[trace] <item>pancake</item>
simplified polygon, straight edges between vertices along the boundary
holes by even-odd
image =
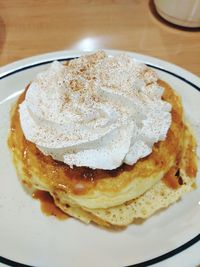
[[[19,106],[24,100],[28,87],[21,95],[12,110],[11,119],[11,130],[8,140],[8,144],[12,152],[14,163],[16,167],[18,175],[21,181],[29,190],[33,191],[38,189],[49,192],[53,197],[56,205],[66,213],[87,223],[92,222],[108,227],[113,226],[125,226],[131,223],[137,218],[147,218],[159,209],[166,207],[180,198],[183,193],[190,191],[195,188],[195,178],[197,170],[196,156],[195,152],[196,148],[196,144],[192,133],[184,121],[184,117],[182,105],[180,98],[166,82],[159,80],[158,83],[165,89],[162,99],[172,104],[172,122],[165,141],[160,141],[154,144],[152,153],[148,156],[139,160],[133,166],[123,164],[117,169],[111,170],[91,169],[87,167],[76,167],[72,168],[64,163],[54,160],[51,156],[46,156],[37,148],[35,144],[26,139],[21,128],[19,116]]]

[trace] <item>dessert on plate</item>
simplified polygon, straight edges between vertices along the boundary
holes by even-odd
[[[8,140],[18,175],[23,184],[32,191],[39,189],[50,193],[56,205],[67,214],[86,223],[93,222],[99,225],[109,227],[129,225],[139,218],[147,218],[157,211],[177,201],[185,193],[194,189],[197,170],[196,151],[196,143],[192,132],[185,120],[181,99],[167,83],[159,79],[155,71],[143,64],[136,61],[126,54],[120,54],[112,57],[101,51],[96,53],[82,56],[62,64],[56,61],[52,63],[48,69],[37,75],[20,96],[12,110],[11,119],[11,129]]]

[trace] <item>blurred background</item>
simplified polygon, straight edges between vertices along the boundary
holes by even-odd
[[[75,0],[60,0],[56,1],[48,0],[44,1],[36,0],[0,0],[0,66],[30,56],[53,51],[73,49],[88,51],[99,49],[115,49],[132,51],[160,58],[176,64],[200,76],[200,28],[187,28],[175,26],[161,18],[156,11],[153,0]]]

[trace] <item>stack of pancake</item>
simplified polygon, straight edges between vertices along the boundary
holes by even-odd
[[[49,192],[53,198],[56,205],[66,213],[73,217],[77,218],[86,223],[93,222],[99,225],[109,227],[119,226],[120,227],[129,225],[139,218],[143,219],[147,218],[157,211],[170,205],[178,200],[185,192],[189,192],[195,188],[195,179],[197,170],[196,153],[195,154],[196,146],[195,140],[191,131],[184,121],[183,107],[180,99],[173,90],[166,82],[159,80],[158,82],[160,86],[164,87],[163,99],[172,105],[172,122],[165,140],[155,143],[151,154],[139,160],[131,166],[123,164],[116,169],[112,170],[91,169],[87,167],[74,167],[72,168],[64,163],[55,160],[50,156],[44,155],[34,144],[26,139],[21,128],[19,114],[19,106],[23,101],[26,94],[26,90],[19,98],[12,111],[11,122],[11,131],[9,137],[8,144],[11,149],[18,174],[23,184],[32,191],[37,190],[43,190]]]

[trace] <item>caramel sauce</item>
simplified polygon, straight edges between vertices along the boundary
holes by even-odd
[[[197,166],[196,155],[194,150],[194,146],[195,147],[193,143],[194,143],[194,140],[191,140],[190,143],[187,148],[185,155],[185,168],[186,174],[190,177],[196,177],[197,171]]]
[[[52,216],[52,215],[61,220],[64,220],[68,218],[69,216],[66,214],[60,209],[55,205],[53,197],[47,192],[46,191],[38,190],[34,192],[32,196],[33,196],[34,199],[38,199],[40,201],[41,209],[44,214],[48,216]]]
[[[176,166],[173,166],[165,175],[163,179],[166,185],[170,187],[171,188],[176,189],[180,187],[183,183],[182,176],[181,178],[179,169],[180,167],[183,171],[184,169],[185,174],[191,178],[195,178],[197,174],[197,166],[196,151],[195,153],[196,147],[196,143],[194,137],[187,131],[185,131],[185,136],[187,139],[187,141],[184,148],[184,152],[182,153],[178,153],[177,155]]]
[[[11,132],[8,141],[8,145],[13,152],[15,165],[21,162],[24,175],[32,184],[32,177],[33,175],[41,178],[42,182],[48,183],[48,187],[51,186],[51,189],[68,191],[78,195],[86,194],[88,191],[96,186],[98,180],[106,178],[117,178],[121,173],[126,172],[135,171],[135,174],[131,177],[119,182],[122,187],[124,183],[129,183],[130,179],[138,176],[145,177],[149,174],[150,176],[155,165],[160,168],[166,161],[163,156],[157,155],[157,151],[159,147],[159,143],[154,149],[151,158],[152,158],[151,167],[140,168],[140,164],[144,165],[145,159],[149,158],[148,156],[138,161],[138,164],[132,166],[124,164],[117,169],[111,170],[91,169],[87,167],[74,167],[73,169],[64,163],[55,160],[50,156],[43,155],[36,146],[36,145],[29,141],[25,138],[21,128],[18,108],[20,103],[22,103],[25,97],[27,87],[24,93],[20,96],[12,113],[11,120]],[[120,184],[115,184],[107,190],[118,190]],[[172,139],[172,133],[170,130],[167,139]],[[164,142],[158,142],[161,144]]]
[[[55,160],[50,156],[44,156],[36,146],[36,145],[26,139],[21,128],[18,108],[20,103],[22,103],[25,97],[27,89],[22,93],[13,109],[11,119],[11,131],[8,140],[8,145],[13,152],[14,161],[16,166],[20,163],[25,179],[27,183],[38,185],[33,181],[33,177],[40,177],[40,181],[50,189],[53,192],[58,190],[72,193],[78,195],[86,194],[92,189],[99,186],[100,191],[102,186],[104,192],[114,191],[118,192],[119,188],[123,188],[128,184],[136,177],[146,178],[155,173],[155,166],[157,171],[161,170],[167,165],[168,157],[177,157],[177,155],[182,148],[180,135],[181,136],[186,128],[182,121],[182,106],[177,104],[177,97],[166,83],[159,81],[159,84],[165,88],[163,98],[173,105],[172,114],[172,124],[167,134],[166,140],[156,143],[153,147],[152,153],[148,156],[139,160],[137,164],[131,165],[122,164],[119,168],[112,170],[91,169],[86,167],[77,167],[71,168],[67,165],[61,162]],[[186,169],[189,176],[195,174],[195,168],[191,158]],[[170,187],[172,186],[173,174],[169,172],[167,179],[165,176],[165,180],[171,180],[167,183]],[[123,179],[118,179],[122,173],[123,175]],[[180,158],[177,158],[177,167],[179,163]],[[99,185],[98,180],[102,181],[100,185]],[[173,187],[179,186],[173,184]],[[146,164],[146,160],[148,160],[148,164]],[[131,175],[127,173],[131,171]],[[187,156],[190,157],[189,153]]]
[[[169,187],[173,189],[177,189],[178,188],[182,185],[181,182],[180,177],[178,176],[176,176],[177,170],[178,170],[177,167],[172,167],[165,175],[163,179],[164,183]]]

